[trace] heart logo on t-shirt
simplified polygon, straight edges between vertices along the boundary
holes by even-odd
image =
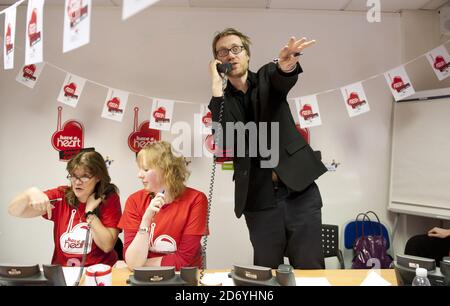
[[[62,251],[67,254],[76,254],[80,255],[84,253],[86,234],[88,227],[87,223],[83,222],[78,224],[71,229],[69,228],[64,234],[60,236],[60,246]],[[87,255],[91,252],[92,242],[92,235],[89,235],[87,251]]]

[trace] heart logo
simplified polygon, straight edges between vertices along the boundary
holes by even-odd
[[[166,110],[164,107],[159,107],[158,109],[154,111],[153,116],[154,117],[156,122],[165,120]]]
[[[348,105],[349,105],[354,109],[364,104],[365,102],[366,101],[361,101],[358,94],[354,92],[352,92],[347,100]]]
[[[58,151],[75,150],[81,150],[84,144],[83,140],[84,136],[84,129],[81,123],[74,120],[70,120],[65,122],[61,130],[55,132],[52,136],[52,144],[54,148]]]
[[[147,120],[142,122],[137,130],[131,133],[128,138],[128,145],[130,149],[134,152],[138,152],[146,145],[161,140],[161,131],[152,129],[149,126],[149,121]]]
[[[297,130],[309,145],[310,141],[310,137],[309,130],[308,128],[300,128],[302,127],[298,124],[296,124],[296,128]]]
[[[81,0],[70,0],[67,7],[67,12],[70,19],[70,24],[71,28],[73,27],[81,21],[82,17],[86,16],[88,12],[88,7],[87,5],[83,7],[82,8],[82,4],[83,4]]]
[[[401,77],[397,76],[396,75],[393,79],[392,83],[391,85],[392,89],[397,90],[395,91],[399,92],[403,89],[404,85],[404,83]]]
[[[11,25],[12,24],[8,23],[5,42],[6,49],[6,53],[8,54],[12,51],[13,47],[13,45],[11,41]]]
[[[69,84],[65,86],[64,85],[64,90],[65,96],[74,97],[76,97],[75,94],[77,87],[77,85],[73,82]]]
[[[232,161],[233,159],[232,155],[231,150],[224,150],[220,151],[220,148],[216,148],[216,146],[213,135],[207,135],[204,141],[205,146],[208,151],[216,156],[215,162],[218,163],[222,163],[228,161]]]
[[[41,37],[41,33],[39,32],[37,32],[37,9],[34,9],[31,16],[28,28],[28,32],[29,38],[30,47],[37,43],[40,39]]]
[[[205,139],[205,144],[206,148],[209,152],[214,154],[215,152],[215,144],[214,140],[213,135],[207,135]]]
[[[36,65],[32,64],[23,67],[23,77],[27,79],[34,80],[36,80],[36,77],[34,77],[34,74],[36,70]]]
[[[107,103],[108,111],[113,112],[122,112],[122,110],[120,110],[120,99],[118,97],[114,97],[114,98],[108,101]]]
[[[212,123],[212,116],[211,112],[207,112],[205,116],[202,117],[202,122],[206,127],[210,127]]]
[[[313,113],[312,112],[312,108],[309,104],[305,104],[302,108],[300,112],[300,114],[305,120],[310,117]]]
[[[60,245],[61,249],[64,253],[71,254],[83,254],[84,249],[86,234],[88,227],[87,223],[83,222],[76,225],[72,228],[68,228],[68,229],[60,238]],[[91,251],[92,243],[92,235],[89,235],[87,253],[88,255]]]

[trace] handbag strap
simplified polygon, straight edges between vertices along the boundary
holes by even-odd
[[[356,216],[355,221],[355,231],[356,237],[355,235],[355,240],[359,237],[358,230],[358,225],[359,217],[362,216],[363,216],[362,223],[362,237],[364,237],[364,219],[367,217],[367,218],[369,217],[365,214],[367,213],[360,213]]]
[[[366,215],[371,214],[373,214],[376,218],[378,222],[379,228],[379,235],[382,236],[383,236],[382,225],[378,216],[375,212],[371,211],[367,211],[366,214]]]

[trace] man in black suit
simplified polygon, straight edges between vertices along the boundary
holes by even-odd
[[[254,265],[276,268],[283,262],[285,254],[294,268],[309,269],[324,269],[324,262],[321,237],[321,213],[322,201],[318,187],[314,181],[327,170],[297,130],[286,99],[289,91],[295,84],[302,69],[298,62],[301,51],[315,42],[304,38],[297,40],[293,36],[281,50],[277,61],[266,64],[255,73],[249,71],[250,47],[250,38],[231,27],[215,35],[212,45],[215,60],[210,62],[210,72],[212,80],[212,98],[209,105],[213,120],[216,124],[214,130],[217,146],[223,151],[233,154],[235,190],[235,213],[238,218],[244,213],[254,251]],[[226,75],[217,72],[216,64],[230,63],[232,68]],[[245,138],[244,149],[238,141],[239,137],[232,138],[234,142],[225,141],[231,134],[235,136],[242,132]],[[270,152],[270,157],[260,149],[266,143]],[[243,124],[249,129],[244,130],[237,128]],[[256,155],[252,154],[255,148],[260,148]]]

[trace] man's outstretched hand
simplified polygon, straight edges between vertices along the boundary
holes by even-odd
[[[308,40],[304,37],[297,41],[295,37],[291,37],[288,42],[281,50],[279,54],[278,64],[280,69],[284,72],[288,72],[293,71],[298,61],[301,52],[306,48],[312,45],[317,41],[313,40]]]

